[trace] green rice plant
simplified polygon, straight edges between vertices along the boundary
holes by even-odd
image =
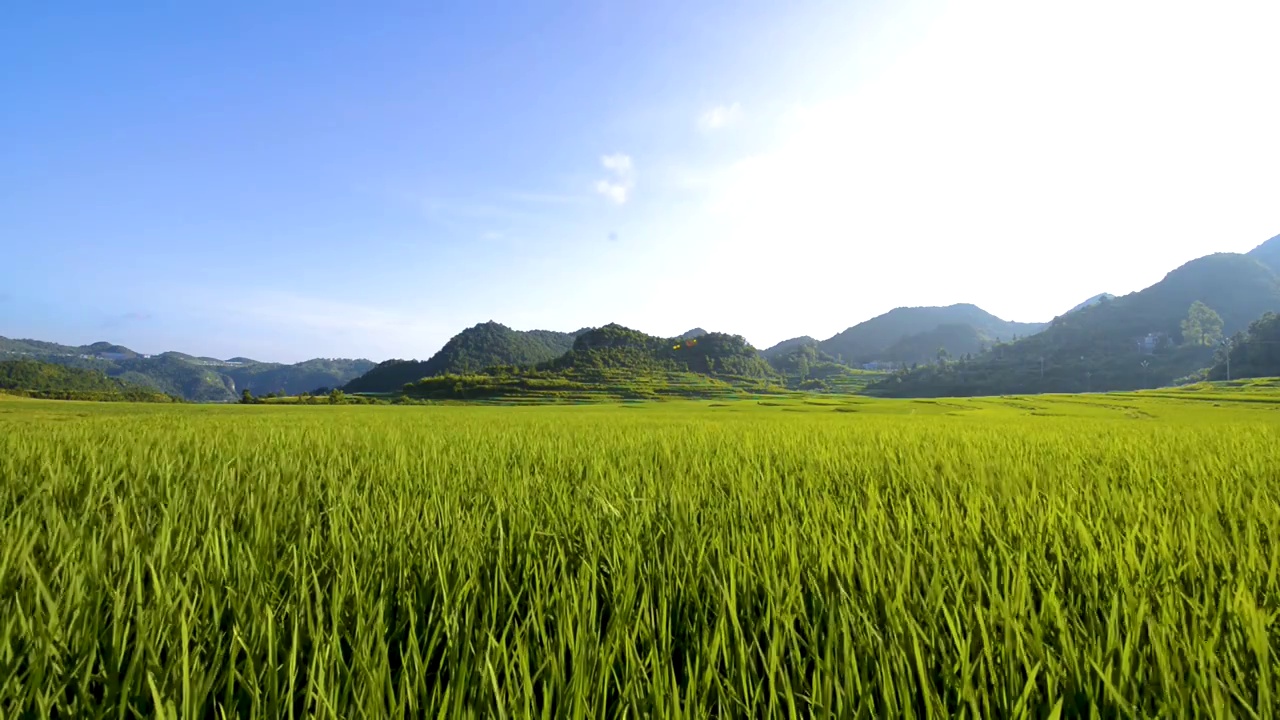
[[[1280,676],[1280,415],[1275,404],[1111,395],[917,402],[864,399],[633,403],[580,406],[163,406],[0,400],[0,717],[852,717],[1273,717]]]

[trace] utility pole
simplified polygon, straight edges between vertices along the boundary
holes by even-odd
[[[1044,356],[1040,356],[1040,380],[1043,381],[1044,377],[1045,360]]]
[[[1231,368],[1230,364],[1231,360],[1230,356],[1231,346],[1231,340],[1228,338],[1222,340],[1221,344],[1225,349],[1226,366],[1227,376],[1227,382],[1231,382]]]
[[[1149,386],[1149,375],[1148,371],[1149,361],[1144,359],[1140,364],[1144,371],[1144,387]]]

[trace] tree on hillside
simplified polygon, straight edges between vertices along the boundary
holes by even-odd
[[[1280,315],[1269,313],[1251,324],[1247,332],[1237,334],[1229,345],[1224,346],[1217,356],[1215,365],[1209,370],[1208,378],[1212,380],[1225,380],[1229,375],[1233,378],[1266,377],[1280,376]]]
[[[1215,311],[1200,301],[1195,301],[1191,306],[1187,317],[1181,324],[1183,343],[1188,345],[1205,346],[1215,345],[1222,340],[1224,321]]]

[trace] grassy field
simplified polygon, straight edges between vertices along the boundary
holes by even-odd
[[[345,717],[1077,717],[1271,717],[1280,685],[1280,391],[1252,385],[1142,394],[904,401],[814,396],[537,407],[152,406],[0,399],[0,716]]]

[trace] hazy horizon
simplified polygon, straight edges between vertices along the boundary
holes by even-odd
[[[137,350],[293,362],[315,357],[427,358],[460,330],[491,319],[517,329],[571,330],[613,322],[667,337],[696,327],[740,334],[759,349],[801,334],[821,339],[896,307],[972,303],[1006,320],[1042,323],[1101,292],[1123,295],[1149,286],[1188,260],[1215,252],[1246,252],[1280,232],[1280,138],[1270,41],[1280,29],[1280,5],[1269,2],[1084,2],[1044,9],[1013,2],[711,2],[694,6],[664,0],[642,4],[576,2],[532,8],[471,4],[429,10],[407,3],[376,14],[327,6],[296,14],[280,9],[116,8],[64,16],[54,7],[22,7],[0,31],[1,87],[13,103],[0,117],[6,160],[0,172],[0,229],[8,271],[0,291],[0,335],[77,345],[106,340]]]

